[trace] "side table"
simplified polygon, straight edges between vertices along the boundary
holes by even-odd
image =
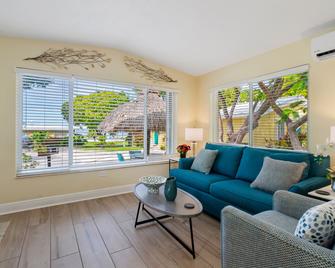
[[[308,193],[309,196],[326,201],[330,201],[335,200],[335,192],[333,191],[332,190],[330,185],[329,185],[322,188],[315,190],[312,191]],[[323,195],[316,192],[318,190],[320,190],[325,191],[329,193],[329,195]]]
[[[180,157],[176,156],[178,157],[170,157],[169,160],[169,174],[171,169],[171,168],[175,168],[176,167],[177,169]]]

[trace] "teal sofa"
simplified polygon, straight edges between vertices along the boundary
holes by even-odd
[[[177,186],[182,189],[190,193],[199,199],[203,205],[205,212],[219,219],[221,214],[221,210],[227,205],[231,205],[249,213],[254,214],[272,209],[273,194],[249,187],[251,183],[256,178],[262,167],[264,157],[268,156],[275,159],[296,162],[306,162],[307,166],[300,182],[291,186],[288,191],[304,195],[311,191],[325,186],[330,183],[326,176],[326,169],[329,167],[330,161],[329,157],[325,157],[321,162],[316,160],[311,153],[282,150],[253,148],[245,146],[217,144],[206,143],[205,148],[219,151],[210,173],[207,175],[190,169],[193,162],[194,158],[190,158],[180,159],[178,168],[170,170],[170,176],[175,176],[177,180]]]

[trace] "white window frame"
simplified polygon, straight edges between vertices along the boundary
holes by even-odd
[[[256,83],[263,80],[267,80],[289,75],[294,74],[306,72],[308,73],[308,77],[310,76],[309,72],[310,68],[309,64],[304,64],[298,66],[263,75],[248,79],[244,80],[226,83],[222,85],[210,89],[210,141],[214,143],[220,143],[217,138],[218,131],[217,126],[217,120],[216,116],[217,110],[217,96],[218,92],[224,89],[235,87],[239,87],[243,84],[249,84],[249,114],[251,116],[253,107],[252,102],[252,93],[253,95],[252,83]],[[249,116],[250,121],[249,124],[249,132],[248,146],[253,148],[253,139],[252,118],[253,117]],[[310,141],[310,134],[308,130],[310,122],[310,116],[308,116],[307,125],[307,140]],[[274,148],[274,149],[286,151],[293,151],[288,149]],[[310,83],[310,79],[308,79],[308,97],[309,95]],[[310,101],[308,101],[307,106],[308,112],[310,109]],[[258,148],[263,148],[262,146]],[[309,147],[309,141],[308,144]]]
[[[98,170],[115,169],[166,163],[168,162],[168,158],[175,153],[175,149],[177,140],[177,106],[179,90],[156,86],[140,84],[118,82],[102,79],[98,79],[90,77],[77,76],[72,74],[66,74],[27,69],[23,68],[16,68],[16,176],[19,177],[34,176],[50,174],[56,174],[91,171]],[[70,138],[73,133],[73,101],[74,81],[77,79],[83,79],[94,82],[110,83],[119,86],[135,87],[144,91],[147,96],[148,90],[153,90],[169,92],[173,93],[172,108],[171,114],[172,120],[171,130],[166,129],[167,133],[171,133],[171,137],[167,138],[166,142],[167,148],[166,154],[160,159],[151,160],[147,153],[147,114],[145,111],[144,122],[144,147],[143,149],[144,159],[128,161],[124,163],[110,164],[104,164],[87,167],[79,167],[73,166],[73,139],[69,138],[68,149],[69,158],[67,167],[55,168],[49,168],[33,170],[22,170],[22,135],[23,120],[22,116],[23,96],[21,81],[22,81],[21,76],[27,74],[40,76],[64,78],[69,80],[69,127],[68,134]],[[146,97],[144,105],[146,111],[147,107],[146,103],[147,99]],[[170,123],[167,122],[167,128]]]

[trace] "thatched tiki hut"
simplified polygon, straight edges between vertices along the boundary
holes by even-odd
[[[120,105],[114,110],[100,123],[99,128],[102,131],[106,133],[121,131],[129,132],[128,136],[135,137],[143,137],[144,124],[145,118],[144,116],[145,112],[145,97],[144,93],[139,93],[136,99]],[[147,152],[150,153],[150,147],[151,131],[166,131],[166,101],[160,96],[158,91],[148,91],[147,96],[146,108],[147,112]]]

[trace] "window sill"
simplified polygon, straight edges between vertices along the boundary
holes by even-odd
[[[75,173],[92,172],[107,170],[120,169],[136,167],[156,165],[167,164],[169,163],[169,158],[165,158],[167,159],[156,160],[142,161],[138,161],[129,163],[121,164],[106,165],[102,166],[89,167],[83,168],[84,167],[68,168],[61,168],[45,170],[41,170],[22,172],[16,174],[16,178],[19,179],[32,177],[43,176],[48,176],[52,175],[56,176],[58,175]]]

